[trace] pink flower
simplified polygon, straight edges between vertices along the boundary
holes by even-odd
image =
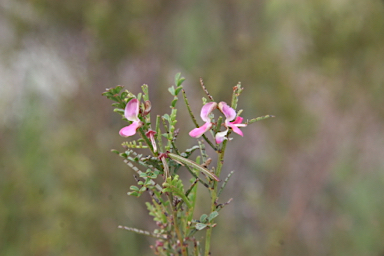
[[[132,121],[132,122],[133,123],[128,126],[122,128],[119,132],[120,135],[124,137],[128,137],[134,135],[136,132],[138,128],[142,126],[142,123],[138,117],[139,111],[139,101],[136,99],[131,99],[127,104],[125,108],[124,116],[125,116],[127,120]]]
[[[224,124],[227,129],[226,130],[222,132],[218,132],[215,137],[216,143],[221,143],[228,138],[226,136],[229,128],[231,128],[233,131],[241,136],[243,136],[243,134],[239,127],[245,127],[246,125],[247,124],[242,124],[243,118],[238,116],[237,118],[236,115],[236,111],[225,103],[226,102],[219,102],[218,106],[220,110],[225,116],[226,118]]]
[[[209,116],[212,111],[217,107],[217,103],[215,102],[209,102],[204,105],[201,110],[201,114],[200,115],[202,120],[206,122],[205,123],[203,126],[194,129],[188,134],[192,137],[198,138],[202,135],[212,127],[212,123],[210,118]]]

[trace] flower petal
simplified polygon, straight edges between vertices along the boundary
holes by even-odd
[[[131,99],[127,104],[125,108],[124,116],[130,121],[139,121],[138,115],[139,113],[139,103],[138,99]]]
[[[241,124],[243,120],[243,118],[239,116],[235,119],[236,120],[230,123],[234,124]],[[246,126],[246,124],[242,124],[241,126]]]
[[[219,144],[223,142],[223,141],[227,139],[226,136],[228,132],[228,129],[222,132],[218,132],[216,135],[215,138],[216,143]]]
[[[228,106],[226,102],[220,102],[219,104],[219,108],[224,115],[225,115],[226,119],[226,121],[232,121],[236,116],[236,111],[232,108],[229,106]]]
[[[207,103],[202,107],[200,117],[201,115],[201,119],[206,122],[210,122],[210,120],[209,116],[212,111],[217,107],[217,103],[215,102],[211,102]]]
[[[210,122],[206,122],[204,125],[198,128],[196,128],[191,131],[190,131],[189,135],[192,137],[198,138],[202,135],[212,127],[212,123]]]
[[[122,128],[119,132],[120,136],[127,137],[131,136],[135,134],[137,129],[142,125],[140,121],[136,121],[138,122],[134,122],[130,125]]]
[[[240,135],[241,136],[243,136],[243,133],[236,125],[230,124],[229,123],[229,127],[232,128],[233,132],[234,132]]]

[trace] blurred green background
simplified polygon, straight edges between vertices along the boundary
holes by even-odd
[[[177,71],[186,77],[185,87],[196,114],[200,112],[202,92],[199,85],[199,77],[203,77],[206,85],[217,101],[229,101],[232,87],[240,80],[245,88],[239,105],[246,119],[271,113],[277,117],[256,123],[244,129],[244,138],[235,135],[226,156],[227,165],[224,172],[236,171],[222,197],[223,201],[233,197],[233,202],[222,211],[213,235],[213,255],[384,255],[384,249],[384,32],[384,2],[377,0],[255,0],[172,1],[168,0],[0,0],[0,255],[152,255],[149,246],[154,240],[116,228],[120,224],[150,230],[154,227],[142,200],[125,195],[133,183],[132,171],[109,149],[118,148],[124,140],[117,133],[124,124],[101,93],[107,88],[120,84],[137,94],[142,83],[149,84],[154,114],[169,112],[170,95],[167,91]],[[179,126],[183,133],[193,128],[193,123],[180,114]],[[195,141],[186,139],[180,141],[181,147],[186,147]],[[180,113],[186,109],[180,103]]]

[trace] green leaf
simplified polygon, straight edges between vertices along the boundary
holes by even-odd
[[[178,86],[178,81],[180,80],[181,74],[180,72],[176,74],[174,80],[175,85]]]
[[[176,97],[171,103],[171,107],[174,108],[175,107],[178,100]]]
[[[164,114],[162,117],[166,120],[169,121],[170,120],[170,116],[168,114]]]
[[[139,197],[140,194],[136,191],[132,191],[134,192],[129,192],[126,194],[134,196]]]
[[[175,90],[174,86],[170,87],[169,86],[168,91],[173,95],[175,95]]]
[[[117,86],[113,89],[113,93],[115,94],[117,94],[124,88],[122,86]]]
[[[202,216],[201,214],[200,221],[200,222],[204,223],[206,220],[208,216],[207,214],[203,214]]]
[[[170,188],[164,188],[162,191],[162,193],[166,193],[167,192],[171,193],[172,191],[172,189]]]
[[[115,112],[124,114],[124,109],[118,108],[116,108],[112,111]]]
[[[130,189],[135,191],[139,191],[139,188],[136,186],[132,185],[131,187],[130,185]]]
[[[220,214],[216,211],[214,211],[209,215],[208,220],[210,223],[211,221],[212,220],[218,216]]]
[[[111,152],[113,153],[120,154],[120,152],[118,150],[114,149],[112,149]]]
[[[113,96],[107,96],[107,98],[117,102],[119,101],[117,97]]]
[[[125,99],[127,97],[128,93],[129,92],[122,92],[120,97],[122,98],[120,99]]]
[[[180,87],[177,87],[175,91],[175,95],[177,96],[182,89],[183,89],[181,85]]]
[[[177,73],[175,76],[175,83],[176,87],[179,87],[185,80],[185,78],[183,77],[181,77],[181,73]]]
[[[182,76],[178,81],[176,85],[177,87],[181,86],[181,85],[185,80],[184,76],[183,78]]]
[[[201,230],[207,227],[207,224],[199,223],[197,223],[195,227],[197,230]]]

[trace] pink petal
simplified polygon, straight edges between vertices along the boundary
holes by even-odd
[[[215,140],[217,144],[219,144],[223,142],[223,141],[227,139],[226,136],[228,132],[228,128],[227,130],[222,132],[218,132],[215,137]]]
[[[119,132],[120,136],[127,137],[131,136],[135,134],[137,129],[142,125],[140,121],[136,122],[134,122],[130,125],[122,128]]]
[[[139,121],[138,117],[139,111],[139,103],[138,99],[131,99],[127,104],[125,108],[124,116],[130,121]]]
[[[198,138],[202,135],[212,127],[212,123],[210,122],[206,122],[204,125],[198,128],[196,128],[191,131],[190,131],[189,135],[192,137]]]
[[[240,135],[241,136],[243,136],[243,132],[236,126],[231,124],[228,126],[231,127],[233,131],[234,132]]]
[[[217,107],[217,103],[215,102],[211,102],[207,103],[202,107],[200,117],[201,115],[201,119],[206,122],[210,122],[209,114]]]
[[[241,124],[243,120],[243,118],[239,116],[235,119],[236,120],[230,123],[234,124]],[[245,126],[247,125],[245,124],[244,124]]]
[[[219,104],[219,108],[225,116],[227,121],[231,121],[231,120],[235,119],[236,115],[236,111],[234,109],[227,105],[228,104],[224,102],[220,102]]]

